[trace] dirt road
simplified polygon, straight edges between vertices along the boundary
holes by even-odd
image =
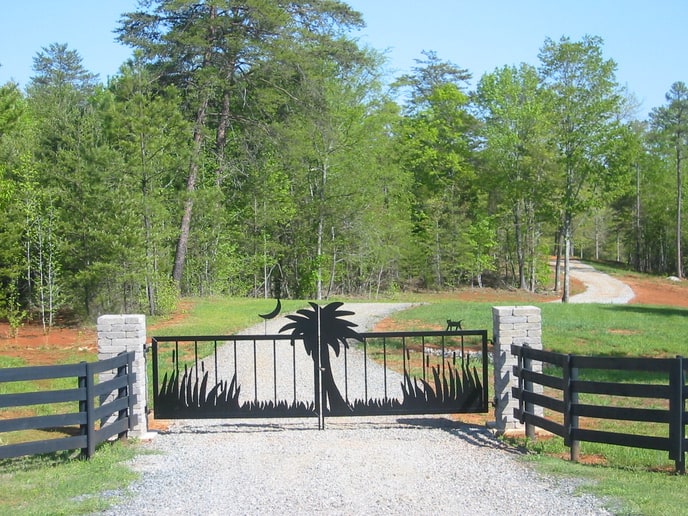
[[[572,277],[579,280],[585,284],[586,288],[585,292],[570,297],[568,302],[575,303],[626,304],[634,298],[635,294],[631,287],[625,283],[605,273],[599,271],[589,265],[580,262],[576,260],[571,260],[570,265],[570,271]]]

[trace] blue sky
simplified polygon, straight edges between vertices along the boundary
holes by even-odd
[[[537,53],[547,37],[557,40],[564,35],[576,40],[587,34],[599,36],[604,39],[604,55],[617,61],[617,79],[642,103],[638,116],[643,119],[650,109],[665,104],[664,95],[675,81],[688,82],[688,0],[488,0],[481,2],[465,0],[348,0],[350,5],[363,13],[367,26],[357,35],[361,42],[387,53],[391,77],[411,70],[423,50],[434,50],[442,60],[450,61],[472,73],[474,80],[471,86],[485,73],[505,65],[538,64]],[[24,0],[24,2],[3,2],[0,18],[0,84],[12,79],[25,86],[32,74],[33,57],[43,48],[53,43],[64,43],[81,54],[85,67],[104,79],[117,73],[119,66],[130,56],[130,50],[115,42],[113,33],[121,13],[135,9],[137,0]]]

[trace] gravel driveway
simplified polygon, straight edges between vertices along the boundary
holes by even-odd
[[[516,451],[504,446],[483,427],[458,423],[442,417],[373,417],[369,418],[327,418],[325,431],[317,430],[317,420],[179,420],[142,447],[154,453],[138,456],[131,464],[143,476],[132,485],[125,501],[105,514],[147,515],[322,514],[374,515],[378,514],[563,515],[609,514],[598,499],[588,495],[574,495],[577,481],[543,477],[519,460]],[[358,331],[368,330],[378,320],[408,304],[347,304],[357,315],[351,318],[359,325]],[[245,332],[274,333],[286,322],[282,319],[259,325]]]
[[[593,267],[575,260],[570,260],[570,272],[572,277],[581,281],[585,284],[586,288],[585,292],[569,297],[569,303],[576,303],[626,304],[636,296],[630,286],[615,278],[597,270]]]

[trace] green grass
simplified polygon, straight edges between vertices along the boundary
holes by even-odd
[[[0,514],[27,515],[64,515],[89,514],[104,510],[122,498],[123,489],[139,476],[123,463],[141,451],[135,446],[122,442],[112,444],[106,443],[100,447],[94,457],[89,460],[76,459],[64,453],[0,461]],[[110,496],[102,496],[105,491]]]
[[[187,299],[185,304],[191,303],[193,307],[181,321],[168,324],[161,324],[165,320],[154,319],[148,324],[161,326],[148,332],[151,336],[202,335],[229,335],[256,324],[262,321],[258,314],[271,312],[275,305],[275,299],[221,298],[201,298]],[[302,308],[308,304],[304,301],[294,300],[282,300],[282,314]]]
[[[688,504],[688,493],[685,476],[673,475],[662,472],[651,472],[635,469],[577,464],[555,458],[545,454],[535,454],[525,456],[538,471],[553,476],[584,479],[577,491],[593,494],[607,501],[608,508],[616,515],[673,516],[685,515]]]

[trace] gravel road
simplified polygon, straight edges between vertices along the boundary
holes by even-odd
[[[408,514],[593,515],[608,514],[600,500],[588,495],[576,495],[577,480],[546,478],[528,467],[514,450],[504,446],[483,427],[458,423],[443,417],[374,417],[368,418],[327,418],[325,430],[317,430],[317,420],[306,419],[260,420],[181,420],[141,446],[152,453],[138,456],[131,466],[143,477],[131,486],[128,493],[111,493],[125,496],[124,501],[105,513],[112,515],[141,515],[328,514],[367,515]],[[377,320],[408,305],[375,303],[344,306],[355,311],[359,331],[369,330]],[[279,318],[241,333],[274,333],[287,321]]]
[[[570,265],[571,276],[583,282],[586,287],[586,291],[568,298],[570,303],[590,303],[613,304],[626,304],[636,296],[630,286],[615,278],[597,270],[593,267],[575,260],[571,260]]]

